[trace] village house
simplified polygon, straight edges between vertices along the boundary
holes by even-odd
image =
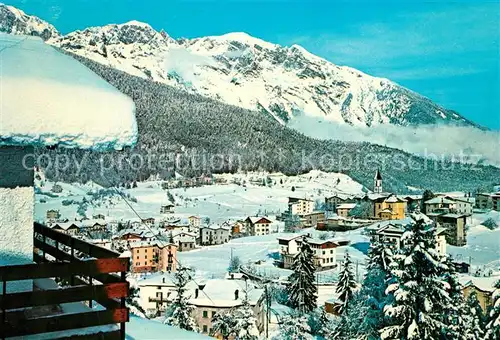
[[[492,209],[493,207],[492,196],[494,195],[491,193],[477,193],[476,196],[476,200],[475,202],[478,209],[486,210],[487,209]]]
[[[201,221],[200,217],[192,215],[193,216],[189,216],[188,219],[189,224],[191,227],[196,229],[200,227],[201,225]]]
[[[75,236],[79,233],[80,228],[78,224],[74,222],[58,222],[48,225],[50,227],[54,230],[56,230],[60,232],[74,236]]]
[[[372,217],[377,218],[384,220],[399,220],[405,218],[405,213],[407,210],[407,204],[405,200],[401,198],[394,194],[377,194],[375,195],[368,195],[368,199],[371,203],[373,208],[373,212]]]
[[[407,210],[411,209],[420,211],[421,210],[422,200],[422,195],[402,195],[401,198],[407,202]]]
[[[336,249],[339,245],[336,241],[332,240],[324,240],[314,239],[308,238],[307,241],[313,251],[314,255],[314,263],[316,270],[326,270],[331,269],[337,266],[336,261]],[[302,238],[297,238],[295,241],[297,244],[299,250],[304,239]]]
[[[175,288],[174,277],[169,273],[163,273],[159,275],[153,275],[150,277],[142,280],[137,283],[139,290],[139,303],[142,309],[149,315],[154,315],[155,313],[164,311],[167,305],[171,301],[170,297]]]
[[[482,309],[485,314],[492,306],[493,301],[492,296],[495,289],[494,285],[496,281],[500,280],[500,276],[483,277],[465,276],[459,278],[465,298],[468,298],[470,294],[475,293]]]
[[[155,272],[159,271],[166,272],[175,272],[177,268],[177,245],[160,241],[139,241],[130,244],[131,258],[131,272],[136,273]]]
[[[314,210],[315,202],[309,199],[289,197],[288,200],[288,213],[292,215],[304,216],[305,215],[312,213]]]
[[[337,207],[337,215],[341,217],[347,218],[349,216],[349,212],[354,208],[356,207],[356,203],[342,203],[344,204],[339,204]]]
[[[316,227],[317,225],[325,222],[325,212],[321,211],[313,211],[312,213],[304,215],[303,218],[303,223],[304,227]]]
[[[307,237],[307,235],[292,235],[294,236],[280,237],[277,238],[279,246],[280,262],[281,266],[286,269],[290,269],[293,263],[293,259],[299,251],[297,240],[300,238]]]
[[[246,232],[253,236],[267,235],[270,234],[270,226],[272,222],[272,221],[265,217],[251,216],[250,216],[245,220],[245,224]]]
[[[146,218],[141,221],[147,226],[152,227],[155,225],[155,219],[151,217],[147,218]]]
[[[433,213],[437,211],[442,211],[451,212],[456,210],[456,201],[446,196],[438,196],[424,202],[425,212],[426,214]]]
[[[173,214],[175,206],[173,204],[169,203],[169,204],[162,205],[160,209],[160,213],[163,214]]]
[[[103,307],[98,311],[86,307],[87,295],[75,291],[72,297],[72,314],[62,312],[61,301],[68,301],[64,291],[75,290],[70,281],[65,289],[60,289],[55,279],[61,279],[71,272],[76,277],[98,276],[108,278],[110,272],[124,273],[129,260],[113,258],[117,254],[51,229],[33,221],[35,199],[33,158],[35,145],[43,151],[43,147],[85,149],[95,152],[110,152],[133,146],[137,139],[137,125],[135,119],[135,107],[132,100],[118,91],[75,59],[60,52],[38,37],[6,34],[0,32],[0,47],[2,51],[0,79],[0,175],[0,269],[3,282],[2,306],[4,319],[0,331],[0,337],[6,338],[15,337],[53,338],[49,332],[70,338],[76,335],[76,328],[111,325],[106,328],[101,327],[87,328],[85,336],[89,338],[100,337],[114,337],[125,338],[125,324],[129,318],[127,309],[116,309],[117,300],[112,301],[102,294]],[[65,249],[75,249],[88,258],[83,263]],[[128,292],[124,289],[116,295],[120,304],[125,302]],[[57,238],[61,247],[57,249],[47,242],[50,238]],[[119,276],[115,283],[122,286],[126,283]],[[97,284],[95,292],[105,292],[109,287],[99,288]],[[57,219],[57,214],[51,212],[48,219]],[[11,313],[16,314],[16,321],[10,318]],[[103,314],[114,316],[102,319]],[[22,293],[22,300],[14,295]]]
[[[188,220],[184,218],[182,219],[178,219],[166,221],[162,221],[160,224],[160,227],[165,229],[167,231],[179,230],[188,231],[193,230]]]
[[[219,225],[214,224],[209,226],[200,228],[200,244],[204,246],[207,245],[217,245],[229,242],[230,236],[230,230]]]
[[[402,238],[405,228],[403,224],[388,223],[381,226],[376,225],[371,229],[375,232],[372,233],[372,239],[380,243],[391,245],[394,249],[399,250],[403,246],[402,242]],[[435,241],[436,249],[440,255],[446,255],[446,247],[447,243],[446,238],[446,228],[437,227],[436,230],[436,239]]]
[[[245,297],[245,291],[248,295],[248,300],[257,321],[256,324],[259,333],[263,333],[266,322],[265,299],[265,294],[264,289],[259,288],[248,281],[240,280],[235,280],[213,279],[207,281],[201,288],[195,289],[194,296],[188,301],[190,305],[194,306],[193,316],[200,330],[204,334],[211,334],[213,326],[212,323],[215,315],[229,312],[233,309],[241,306]]]
[[[492,198],[492,209],[496,211],[500,211],[500,192],[496,192],[498,193],[493,194],[491,198]]]
[[[176,231],[171,231],[170,237],[172,238],[174,243],[178,246],[178,252],[194,250],[196,247],[196,234],[179,230],[174,230]]]
[[[103,220],[84,220],[81,227],[82,231],[87,232],[105,232],[107,229],[107,223]]]
[[[341,204],[348,203],[356,203],[356,197],[343,194],[337,193],[330,197],[325,197],[325,207],[327,211],[337,211],[337,206]]]
[[[157,315],[157,314],[165,311],[166,307],[172,302],[176,295],[175,277],[173,273],[157,273],[159,274],[154,274],[138,282],[137,285],[139,289],[139,305],[143,308],[147,315]],[[191,281],[186,284],[187,295],[194,295],[194,291],[199,286],[193,281]]]
[[[106,219],[105,215],[101,214],[97,214],[93,216],[93,219],[100,220],[104,220]]]
[[[470,216],[466,214],[449,213],[443,212],[435,212],[431,213],[427,213],[426,215],[440,226],[446,229],[446,238],[448,243],[452,245],[459,246],[465,245],[467,241],[466,236],[466,230],[467,218]]]

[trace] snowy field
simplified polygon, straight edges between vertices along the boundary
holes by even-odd
[[[216,176],[224,178],[228,182],[236,182],[240,184],[222,184],[190,188],[181,188],[167,190],[174,196],[176,216],[182,217],[193,215],[210,218],[211,222],[219,223],[228,219],[239,218],[245,218],[258,213],[263,214],[275,215],[287,209],[288,196],[314,199],[322,199],[335,193],[362,194],[362,185],[354,181],[346,175],[316,171],[312,171],[307,174],[289,177],[279,174],[256,173]],[[85,198],[89,199],[87,192],[103,188],[94,183],[80,184],[57,183],[63,188],[63,192],[54,194],[51,190],[54,183],[43,180],[37,182],[41,193],[36,195],[35,218],[44,221],[46,210],[53,209],[59,210],[62,216],[69,219],[73,219],[78,217],[76,204],[63,206],[62,201],[69,199],[80,202]],[[137,199],[137,202],[128,201],[137,213],[143,218],[151,217],[164,218],[160,213],[160,207],[169,202],[167,191],[162,189],[160,181],[140,182],[137,188],[123,190],[127,194]],[[93,202],[87,208],[87,217],[100,213],[106,216],[111,220],[119,220],[136,219],[137,217],[123,199],[117,195]],[[272,181],[270,186],[261,186],[256,184],[268,178]],[[41,204],[40,200],[47,202]]]

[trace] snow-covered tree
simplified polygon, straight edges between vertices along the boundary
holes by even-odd
[[[352,268],[352,262],[348,251],[346,251],[344,257],[344,261],[339,275],[339,279],[337,284],[336,291],[339,295],[339,299],[341,303],[337,308],[337,312],[341,314],[347,307],[353,295],[356,288],[356,283],[354,275]]]
[[[310,334],[315,335],[321,336],[325,338],[329,338],[333,334],[334,328],[334,323],[332,319],[331,319],[323,306],[319,307],[309,314],[308,320],[308,324],[310,328]]]
[[[455,272],[453,264],[450,257],[446,257],[445,261],[446,267],[443,272],[443,278],[448,285],[447,290],[450,299],[450,303],[445,306],[445,321],[448,327],[443,330],[443,338],[448,339],[460,340],[475,339],[474,337],[468,337],[468,323],[472,322],[465,300],[462,289]]]
[[[422,219],[413,222],[406,226],[402,239],[403,246],[400,253],[394,256],[395,265],[391,272],[396,281],[388,286],[387,292],[394,298],[383,310],[388,319],[388,325],[381,329],[381,339],[404,339],[408,340],[419,339],[440,339],[443,335],[443,331],[446,327],[444,313],[451,302],[447,291],[448,285],[441,275],[446,269],[446,265],[441,259],[435,247],[435,229],[433,225],[427,225]]]
[[[228,339],[232,335],[233,335],[235,331],[236,323],[235,319],[230,311],[229,313],[218,313],[213,317],[212,322],[212,327],[211,336],[222,336],[222,339]]]
[[[308,317],[303,314],[286,314],[281,318],[279,326],[280,334],[272,339],[275,340],[312,340],[313,338],[310,333],[311,329],[308,323]]]
[[[469,295],[466,301],[465,308],[466,308],[465,313],[465,332],[460,334],[460,338],[469,340],[484,339],[484,328],[485,328],[483,312],[478,300],[475,291]]]
[[[368,252],[368,257],[367,270],[359,293],[353,304],[349,309],[348,315],[357,315],[355,321],[350,318],[349,322],[357,332],[356,336],[362,336],[366,339],[379,339],[379,329],[385,326],[385,318],[383,308],[389,303],[390,299],[385,292],[391,280],[390,265],[393,260],[393,255],[392,250],[388,244],[373,241]]]
[[[242,263],[239,257],[237,256],[232,256],[229,263],[228,270],[228,271],[232,273],[235,272],[239,272]]]
[[[187,289],[186,287],[189,281],[191,281],[191,274],[192,269],[183,266],[179,266],[175,275],[175,289],[176,295],[174,300],[167,310],[165,323],[169,325],[181,328],[189,331],[198,332],[198,328],[192,314],[194,307],[188,303]]]
[[[303,238],[301,244],[300,252],[294,257],[294,261],[291,268],[293,271],[289,278],[289,282],[287,286],[287,291],[289,298],[289,305],[301,313],[308,313],[314,310],[317,306],[317,288],[315,284],[315,277],[314,273],[315,269],[313,259],[313,252],[305,237]]]
[[[488,315],[487,323],[486,328],[486,334],[485,338],[489,340],[495,340],[500,339],[500,280],[495,283],[495,289],[492,296],[493,302],[493,306],[490,311]]]
[[[254,340],[258,339],[259,333],[257,326],[257,320],[255,316],[252,308],[249,303],[247,291],[245,291],[245,296],[241,306],[236,309],[232,314],[233,316],[235,333],[237,339],[242,340]]]

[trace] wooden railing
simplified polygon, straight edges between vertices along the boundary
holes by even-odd
[[[35,223],[34,228],[34,259],[36,263],[10,266],[0,266],[0,284],[2,284],[2,295],[0,295],[0,338],[55,332],[49,338],[68,338],[85,339],[89,338],[110,339],[125,339],[125,324],[129,319],[129,313],[124,301],[129,292],[129,286],[124,277],[129,268],[129,258],[119,258],[117,253],[86,242]],[[7,292],[7,282],[23,280],[38,280],[39,279],[56,280],[64,284],[48,289],[38,289],[35,281],[33,291],[21,292]],[[75,311],[65,311],[63,303],[77,303],[80,308]],[[88,331],[87,327],[93,327],[91,332]],[[69,330],[76,330],[72,333],[68,333]],[[110,326],[103,328],[94,326]]]

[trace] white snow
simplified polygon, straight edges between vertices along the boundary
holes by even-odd
[[[154,340],[158,339],[187,340],[205,340],[214,339],[199,333],[189,332],[175,327],[169,326],[157,321],[145,319],[132,315],[131,316],[129,321],[126,326],[126,331],[127,339],[145,339]]]
[[[137,139],[137,127],[135,119],[135,105],[132,100],[118,91],[112,86],[71,57],[63,54],[36,37],[9,35],[0,32],[0,97],[0,145],[25,145],[29,144],[54,145],[100,150],[121,149],[126,146],[133,146]]]

